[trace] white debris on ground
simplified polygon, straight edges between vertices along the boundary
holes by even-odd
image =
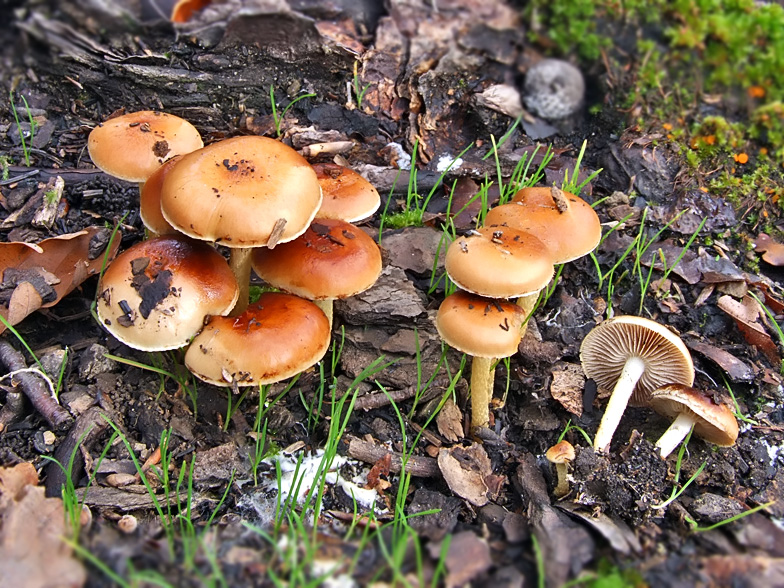
[[[457,158],[453,158],[449,155],[442,155],[438,160],[436,164],[436,169],[440,174],[448,170],[456,170],[460,168],[463,163],[463,159],[459,157]]]

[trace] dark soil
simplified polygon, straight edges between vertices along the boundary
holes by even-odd
[[[452,539],[446,565],[448,585],[532,586],[542,571],[553,588],[583,574],[613,577],[622,585],[679,586],[784,586],[782,515],[784,416],[776,332],[768,329],[765,342],[747,339],[735,320],[717,305],[720,297],[754,291],[780,312],[780,271],[747,254],[745,226],[726,202],[691,188],[678,159],[665,145],[652,151],[639,133],[625,127],[626,113],[597,105],[611,103],[599,64],[587,70],[589,93],[581,111],[538,142],[556,149],[545,183],[557,182],[573,168],[581,143],[588,141],[583,170],[605,169],[582,195],[591,202],[610,196],[595,208],[604,223],[634,215],[595,252],[606,273],[640,231],[640,210],[649,207],[644,233],[649,239],[681,210],[690,211],[656,239],[678,254],[704,215],[708,221],[666,286],[648,289],[642,303],[632,253],[616,272],[613,298],[587,257],[566,265],[551,298],[537,312],[517,355],[496,370],[496,395],[499,402],[508,381],[507,402],[494,410],[490,429],[450,439],[432,423],[413,454],[421,467],[404,501],[395,502],[400,478],[394,472],[377,504],[413,513],[436,508],[441,512],[411,519],[421,542],[425,578],[433,573],[445,535]],[[176,29],[144,12],[125,19],[94,8],[60,6],[57,2],[15,2],[14,23],[0,30],[3,88],[21,108],[23,95],[38,124],[27,167],[12,110],[0,107],[0,153],[11,158],[10,178],[0,184],[4,218],[51,177],[63,176],[67,210],[51,228],[33,226],[28,219],[0,228],[1,240],[34,242],[91,226],[120,227],[121,250],[145,236],[138,212],[138,187],[109,177],[93,168],[85,147],[89,129],[117,110],[161,109],[191,120],[207,142],[239,134],[276,134],[268,90],[273,84],[280,109],[306,90],[317,95],[297,102],[281,122],[282,139],[297,148],[316,142],[350,140],[355,144],[338,159],[374,181],[391,213],[400,209],[410,174],[397,170],[397,144],[409,155],[418,141],[418,193],[426,195],[438,177],[437,161],[475,144],[444,182],[473,194],[484,176],[497,177],[494,159],[483,160],[491,135],[503,136],[514,119],[478,104],[475,96],[493,84],[519,85],[528,66],[540,56],[517,23],[497,24],[515,9],[470,1],[429,4],[392,2],[381,12],[369,1],[291,3],[292,12],[269,11],[205,27],[196,22]],[[0,391],[0,407],[10,415],[0,435],[0,467],[27,461],[35,464],[50,495],[59,497],[66,475],[44,457],[66,462],[75,454],[71,477],[78,489],[97,474],[87,498],[94,520],[81,534],[81,545],[124,578],[133,570],[154,570],[174,586],[203,585],[212,572],[203,554],[186,570],[181,552],[172,561],[158,515],[140,483],[118,487],[111,475],[137,473],[125,444],[115,442],[96,471],[96,462],[116,426],[142,463],[167,436],[175,474],[195,456],[191,517],[203,529],[223,495],[208,539],[228,586],[273,585],[268,573],[288,573],[272,544],[242,523],[272,530],[274,470],[264,462],[255,485],[251,465],[259,394],[250,393],[226,424],[230,392],[200,382],[192,396],[172,379],[104,357],[105,353],[182,374],[181,353],[152,356],[126,348],[105,332],[90,313],[98,278],[92,277],[54,306],[32,314],[2,338],[20,351],[22,339],[58,375],[62,350],[68,349],[60,400],[73,419],[47,443],[52,426],[26,401],[17,404],[8,380]],[[398,406],[407,419],[405,440],[395,411],[387,404],[354,412],[337,453],[374,462],[352,440],[400,453],[427,420],[446,387],[443,369],[414,407],[418,360],[425,380],[436,371],[442,350],[432,319],[443,297],[443,287],[427,292],[448,195],[440,187],[429,207],[426,226],[382,231],[386,270],[374,292],[336,304],[335,340],[344,343],[333,375],[329,362],[303,375],[266,414],[268,445],[306,456],[323,447],[329,432],[329,403],[318,406],[319,383],[334,376],[339,394],[377,357],[398,361],[359,385],[359,400],[383,388],[404,398]],[[609,302],[616,314],[642,314],[679,331],[692,351],[700,389],[731,390],[748,419],[735,446],[721,449],[692,438],[676,479],[676,454],[662,461],[652,445],[670,423],[647,408],[629,408],[607,455],[596,455],[576,428],[565,435],[577,448],[569,496],[554,498],[555,472],[543,456],[569,423],[594,435],[606,401],[590,380],[556,399],[552,394],[555,373],[579,364],[580,341],[604,316]],[[434,464],[440,448],[467,447],[481,443],[492,473],[483,480],[492,499],[480,507],[460,497]],[[342,488],[327,486],[320,526],[324,559],[347,562],[359,548],[356,536],[345,539],[354,504]],[[392,579],[391,566],[374,541],[357,557],[353,575],[358,586]],[[499,156],[506,174],[537,141],[517,128]],[[347,107],[347,89],[358,61],[360,84],[371,84],[360,109]],[[690,518],[703,529],[765,502],[769,508],[713,530],[693,531]],[[702,471],[667,508],[657,506],[704,465]],[[106,575],[90,564],[88,586],[110,585]],[[414,551],[401,558],[400,576],[417,571]],[[119,531],[118,520],[131,512],[139,521],[132,533]],[[468,415],[467,383],[457,385],[457,406]],[[377,237],[380,215],[363,225]],[[461,358],[451,350],[447,356],[454,372]],[[269,398],[285,392],[284,384],[275,384]],[[535,546],[543,552],[543,565],[537,565]],[[614,192],[638,195],[631,202]],[[479,17],[494,21],[492,33]]]

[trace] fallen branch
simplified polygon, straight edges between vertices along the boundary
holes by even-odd
[[[402,454],[387,449],[379,445],[353,437],[347,437],[349,457],[368,463],[373,464],[391,454],[391,460],[389,468],[391,472],[398,473],[402,470],[403,458]],[[440,477],[441,473],[436,460],[428,457],[408,456],[406,460],[406,471],[413,476],[420,477]]]
[[[28,370],[23,355],[15,349],[6,341],[0,341],[0,361],[10,372],[16,372],[11,379],[14,385],[18,385],[36,409],[52,427],[57,434],[67,431],[73,425],[73,419],[68,411],[57,403],[41,372],[37,370]]]

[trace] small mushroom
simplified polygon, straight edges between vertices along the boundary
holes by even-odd
[[[525,317],[523,311],[516,305],[508,301],[485,298],[462,291],[458,291],[446,298],[440,306],[436,317],[436,327],[443,341],[457,350],[472,356],[471,379],[471,410],[473,427],[486,427],[489,421],[489,405],[492,394],[494,379],[494,363],[497,358],[509,357],[517,352],[520,339],[520,328]]]
[[[569,494],[568,471],[568,464],[572,462],[575,458],[575,450],[571,443],[563,439],[547,450],[545,457],[549,462],[555,464],[557,479],[557,483],[554,492],[555,496],[560,498]]]
[[[151,238],[163,235],[180,233],[163,217],[161,210],[161,189],[165,178],[174,165],[178,162],[181,156],[177,155],[166,161],[154,172],[149,177],[140,188],[140,218],[147,229],[148,235]]]
[[[651,393],[650,406],[658,413],[674,419],[670,426],[655,444],[659,448],[662,458],[666,458],[685,438],[693,426],[695,434],[708,442],[721,446],[731,446],[736,442],[739,431],[738,423],[730,406],[723,402],[716,402],[713,397],[693,387],[677,384],[670,384],[657,389]]]
[[[595,327],[583,340],[580,351],[581,362],[586,375],[595,380],[599,388],[612,392],[594,440],[594,449],[606,452],[627,405],[642,406],[647,405],[652,391],[666,384],[678,383],[690,386],[694,379],[694,367],[688,350],[679,337],[665,327],[651,320],[634,316],[618,316],[607,320]]]

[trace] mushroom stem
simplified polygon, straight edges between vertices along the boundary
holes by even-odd
[[[230,316],[237,316],[243,313],[246,309],[249,303],[249,291],[251,268],[251,258],[252,248],[230,248],[229,265],[236,278],[239,288],[239,296],[236,304],[233,310],[231,311]]]
[[[324,312],[329,322],[330,331],[332,329],[333,321],[333,309],[334,303],[332,299],[325,299],[321,300],[316,300],[312,301]]]
[[[695,422],[694,418],[688,413],[682,412],[676,418],[662,436],[658,440],[655,445],[660,451],[661,457],[665,458],[685,439]]]
[[[555,463],[556,468],[557,482],[554,492],[555,496],[559,498],[566,496],[569,492],[569,486],[567,472],[568,467],[566,463]]]
[[[528,318],[531,314],[538,300],[539,291],[518,297],[515,303],[525,312],[524,321],[520,329],[521,339],[524,337],[527,330]]]
[[[474,356],[472,360],[471,383],[471,400],[472,428],[487,427],[489,423],[489,406],[493,388],[495,370],[493,369],[494,358],[490,358]]]
[[[614,433],[638,381],[644,372],[646,366],[643,359],[636,357],[631,357],[626,362],[609,400],[594,440],[594,449],[598,451],[606,451],[609,447]]]

